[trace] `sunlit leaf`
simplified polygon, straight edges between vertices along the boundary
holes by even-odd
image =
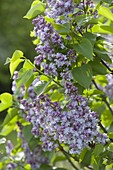
[[[6,135],[10,134],[14,129],[15,131],[15,127],[17,126],[15,126],[18,119],[18,116],[15,116],[9,123],[4,126],[3,127],[0,133],[0,135],[4,136],[8,136]]]
[[[0,112],[10,107],[11,105],[12,107],[12,95],[8,93],[4,93],[0,95]]]
[[[24,58],[26,57],[23,56],[23,52],[19,50],[16,50],[13,54],[12,58],[10,60],[10,67],[9,65],[10,69],[11,76],[12,76],[14,72],[20,63],[24,61],[23,57]]]
[[[99,25],[94,25],[92,28],[92,32],[94,33],[98,33],[109,34],[113,34],[113,28],[110,26],[101,25],[97,24]]]
[[[33,74],[33,70],[31,69],[27,70],[22,72],[24,73],[20,75],[19,76],[16,82],[17,82],[17,86],[18,90],[24,83],[24,86],[26,82],[27,83],[30,78],[31,78]]]
[[[103,6],[101,6],[98,11],[99,14],[113,21],[113,14],[110,9],[110,8]]]
[[[34,4],[32,4],[30,9],[24,17],[24,18],[31,19],[35,17],[44,12],[45,8],[46,5],[40,1],[38,0],[37,0],[32,3]]]
[[[35,93],[36,91],[37,96],[39,96],[43,93],[44,93],[45,90],[49,83],[45,81],[42,81],[38,82],[34,88]]]
[[[8,112],[3,122],[2,126],[3,126],[9,123],[18,113],[18,109],[16,108],[10,108],[9,107]]]
[[[18,59],[24,57],[23,54],[23,52],[19,50],[16,50],[13,54],[13,55],[10,61],[13,62],[14,62]]]

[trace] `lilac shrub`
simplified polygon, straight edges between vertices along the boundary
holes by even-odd
[[[54,78],[57,77],[57,79],[61,80],[62,86],[64,89],[64,97],[63,101],[53,102],[49,94],[42,94],[37,96],[34,90],[34,88],[39,81],[40,84],[40,76],[36,77],[36,78],[29,87],[27,91],[28,93],[28,98],[24,99],[25,87],[21,86],[23,98],[18,98],[21,107],[26,114],[26,120],[33,125],[32,132],[35,138],[39,138],[42,143],[42,149],[45,151],[50,151],[54,150],[59,147],[59,145],[65,144],[69,149],[70,154],[80,154],[85,147],[89,148],[91,143],[99,143],[106,144],[107,135],[100,133],[98,125],[99,120],[97,114],[89,108],[88,103],[86,98],[79,94],[77,89],[73,83],[73,79],[71,71],[73,63],[76,63],[77,56],[74,49],[70,49],[64,44],[64,40],[62,36],[58,34],[53,27],[52,24],[47,22],[44,16],[39,16],[33,20],[35,34],[39,41],[36,48],[37,55],[34,60],[36,67],[41,69],[44,74]],[[61,1],[47,1],[47,9],[45,13],[50,17],[55,19],[56,23],[56,19],[63,15],[67,17],[74,12],[74,8],[75,6],[83,13],[85,7],[87,13],[89,14],[89,12],[94,15],[92,11],[94,6],[92,1],[86,1],[86,4],[82,3],[76,4],[71,0],[64,3]],[[13,90],[14,94],[16,90],[15,83],[17,76],[17,71],[14,75]],[[64,107],[62,103],[65,103],[65,107]],[[61,13],[62,6],[64,7]],[[59,8],[56,10],[56,6]],[[80,15],[78,12],[76,15]]]
[[[112,66],[108,64],[110,60],[105,47],[103,41],[103,37],[97,33],[112,30],[103,24],[108,19],[110,20],[112,17],[107,16],[105,20],[97,17],[102,13],[102,1],[96,7],[91,0],[76,1],[74,0],[44,0],[43,2],[39,1],[34,1],[25,17],[29,19],[33,18],[34,31],[30,34],[34,35],[36,48],[35,49],[37,54],[34,58],[34,62],[33,63],[26,59],[22,52],[18,50],[13,54],[12,58],[7,60],[10,64],[10,71],[13,79],[12,86],[13,95],[8,95],[9,104],[5,106],[6,100],[6,93],[1,98],[1,106],[6,109],[6,108],[11,107],[8,111],[8,115],[4,122],[5,127],[7,130],[7,122],[14,121],[14,130],[16,130],[20,148],[14,155],[15,147],[7,140],[6,153],[9,158],[7,162],[7,170],[16,169],[20,165],[34,170],[42,168],[41,166],[49,164],[48,168],[55,169],[51,166],[56,166],[57,156],[50,161],[46,156],[50,152],[52,156],[58,152],[58,160],[65,158],[60,158],[63,154],[73,167],[75,169],[79,168],[73,164],[74,160],[75,160],[81,168],[91,168],[95,170],[105,168],[107,159],[110,163],[107,153],[111,159],[112,143],[110,147],[110,142],[113,141],[113,135],[111,131],[112,127],[111,117],[109,115],[111,124],[109,126],[105,121],[108,110],[113,115],[111,104],[105,94],[112,100],[112,94],[111,95],[113,81],[112,80]],[[101,88],[106,81],[102,79],[107,75],[108,85],[107,82],[102,93]],[[26,134],[24,130],[31,130],[30,135],[27,142]],[[24,63],[22,69],[15,71],[17,67],[22,62]],[[16,159],[19,153],[21,155],[20,160]],[[41,6],[39,10],[36,10],[37,6]],[[108,11],[105,5],[104,10]],[[1,133],[4,134],[4,128]],[[105,11],[103,15],[107,15]],[[38,12],[38,16],[34,15]],[[97,75],[105,75],[102,77]],[[34,143],[37,145],[33,147]]]

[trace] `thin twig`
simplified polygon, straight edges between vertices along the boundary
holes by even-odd
[[[111,70],[111,69],[101,58],[101,62],[111,73],[112,74],[113,74],[113,70]]]
[[[111,113],[113,116],[113,112],[112,108],[111,108],[109,103],[106,99],[105,95],[102,95],[102,100],[104,101]],[[101,90],[97,85],[95,81],[93,79],[92,81],[93,83],[97,89],[97,90]]]
[[[101,128],[103,131],[103,132],[107,134],[107,131],[100,121],[99,120],[98,124]]]
[[[104,126],[103,126],[101,122],[98,123],[98,124],[103,131],[103,132],[107,134],[108,133]],[[111,138],[109,138],[112,143],[113,141],[113,139]]]
[[[75,170],[79,170],[71,160],[68,154],[59,143],[59,148],[60,150],[65,156],[71,165]]]

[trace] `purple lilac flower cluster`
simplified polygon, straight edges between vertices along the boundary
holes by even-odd
[[[65,1],[59,0],[47,0],[47,8],[45,12],[45,14],[51,18],[54,18],[57,24],[58,23],[64,24],[66,23],[70,20],[69,18],[69,14],[73,13],[74,11],[75,3],[73,3],[73,0],[63,0]],[[62,19],[59,17],[63,16],[63,19]]]
[[[33,126],[32,130],[32,134],[36,137],[39,137],[42,142],[42,149],[45,151],[51,151],[58,147],[59,147],[59,143],[64,144],[69,147],[69,151],[72,155],[76,153],[80,154],[83,148],[88,147],[90,143],[100,143],[105,144],[106,142],[107,137],[105,134],[101,134],[98,130],[98,121],[97,114],[89,109],[86,98],[80,95],[78,95],[77,88],[70,82],[65,82],[65,91],[64,95],[66,104],[64,108],[60,102],[52,102],[47,94],[45,95],[43,94],[38,97],[37,96],[33,99],[32,97],[32,100],[25,99],[21,100],[21,104],[24,109],[25,112],[27,112],[27,116],[26,118]]]
[[[64,24],[70,22],[72,22],[72,18],[68,16],[70,15],[68,14],[72,14],[74,17],[73,19],[77,16],[79,15],[86,14],[88,15],[89,14],[94,16],[95,19],[97,16],[97,10],[95,10],[95,6],[92,0],[87,0],[83,2],[83,1],[77,4],[77,1],[76,3],[72,0],[63,0],[65,1],[59,0],[47,0],[47,7],[45,13],[49,17],[54,19],[56,23],[60,24]],[[78,10],[75,10],[76,9]]]
[[[56,32],[51,24],[46,22],[44,18],[45,17],[40,16],[33,20],[33,24],[35,24],[35,28],[34,29],[36,33],[36,37],[37,35],[40,39],[40,43],[37,45],[36,50],[39,56],[35,57],[35,64],[43,68],[44,72],[46,75],[50,75],[54,77],[59,76],[58,74],[60,74],[60,77],[67,79],[70,79],[71,77],[70,67],[72,64],[72,63],[76,61],[76,55],[74,50],[73,49],[67,50],[69,51],[65,54],[64,54],[60,52],[56,52],[55,48],[63,49],[67,47],[65,47],[61,36]]]

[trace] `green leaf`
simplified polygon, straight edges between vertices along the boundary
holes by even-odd
[[[11,58],[8,57],[6,60],[5,64],[3,65],[6,65],[10,63]]]
[[[113,139],[113,132],[110,132],[107,134],[109,138]]]
[[[52,93],[52,95],[50,97],[53,102],[57,101],[61,101],[59,100],[64,96],[62,94],[57,91],[59,90],[54,90]]]
[[[106,127],[110,127],[110,126],[112,122],[112,115],[108,109],[106,109],[101,115],[102,124]]]
[[[39,169],[40,170],[53,170],[52,166],[44,164],[42,164]]]
[[[110,8],[103,6],[101,6],[98,11],[99,14],[113,21],[113,14],[110,9]]]
[[[5,136],[6,136],[14,130],[15,130],[15,125],[18,120],[18,116],[15,116],[9,123],[4,126],[3,127],[0,133],[0,135]]]
[[[109,4],[113,3],[112,2],[112,0],[103,0],[103,2],[105,2]]]
[[[93,102],[92,105],[92,110],[96,112],[100,115],[104,112],[106,108],[104,103],[99,101],[100,102],[95,101],[97,102]]]
[[[90,91],[89,89],[87,90],[88,89],[84,90],[84,95],[85,93],[86,97],[88,96],[99,95],[105,93],[103,91],[99,90],[91,89]]]
[[[92,70],[90,66],[91,65],[86,64],[84,65],[80,66],[82,67],[77,67],[72,70],[72,74],[74,79],[82,86],[86,88],[88,88],[90,85],[92,81]]]
[[[103,46],[101,46],[99,46],[98,42],[96,46],[95,44],[94,50],[94,54],[95,53],[97,57],[111,64],[112,64],[112,61],[108,54],[108,50],[107,52],[106,49],[103,47],[104,45],[103,43]]]
[[[31,132],[32,128],[32,125],[28,125],[24,127],[23,130],[24,137],[27,143],[29,143],[29,142],[33,136]],[[29,134],[29,135],[28,136],[28,134]]]
[[[107,149],[112,152],[113,152],[113,143],[110,143]]]
[[[45,81],[48,82],[49,80],[49,78],[45,75],[41,75],[40,78],[41,81]]]
[[[33,69],[34,67],[34,66],[30,60],[26,59],[24,63],[23,68],[28,69]]]
[[[92,45],[93,46],[94,46],[96,39],[97,35],[93,34],[90,32],[86,32],[83,36],[83,38],[85,38],[89,40]]]
[[[12,76],[14,72],[20,63],[24,61],[25,60],[21,58],[26,58],[23,56],[23,52],[19,50],[16,50],[13,54],[12,58],[10,60],[10,65],[9,65],[11,76]]]
[[[92,33],[98,33],[109,34],[113,34],[113,28],[110,26],[101,25],[97,24],[99,25],[94,25],[92,28]]]
[[[8,93],[4,93],[0,95],[0,112],[12,106],[12,95]]]
[[[94,151],[93,152],[94,157],[95,156],[99,156],[103,151],[104,150],[104,146],[101,144],[97,144],[95,147]]]
[[[11,77],[14,73],[14,72],[20,63],[24,61],[24,59],[18,59],[14,62],[11,62],[10,65],[10,69]]]
[[[68,24],[57,24],[53,23],[52,25],[53,25],[55,29],[59,34],[63,34],[66,35],[70,33],[70,25]]]
[[[99,168],[100,162],[100,157],[95,157],[93,154],[92,158],[92,162],[93,170],[100,170],[100,166]]]
[[[113,123],[112,123],[109,128],[108,131],[109,132],[113,132]]]
[[[18,113],[18,109],[16,108],[10,108],[9,107],[8,112],[6,116],[2,125],[3,126],[9,123]]]
[[[90,150],[84,149],[80,156],[81,161],[80,162],[83,167],[86,166],[90,165],[92,153],[92,149]]]
[[[107,68],[99,61],[101,60],[96,59],[94,60],[89,62],[90,67],[91,66],[93,73],[93,75],[104,75],[108,73]]]
[[[31,69],[27,70],[28,71],[24,70],[23,71],[22,69],[23,73],[20,72],[18,79],[16,80],[17,86],[17,91],[24,83],[24,86],[26,82],[27,83],[32,76],[33,74],[33,70]]]
[[[13,54],[13,55],[10,61],[13,62],[14,62],[18,59],[20,58],[24,58],[23,53],[22,51],[18,50],[16,50]]]
[[[39,15],[40,14],[42,14],[44,12],[46,5],[38,0],[37,0],[33,2],[30,9],[24,17],[24,18],[31,19]]]
[[[104,85],[105,87],[108,82],[106,76],[107,75],[97,75],[95,78],[96,83],[99,84],[104,87]]]
[[[62,156],[56,156],[52,162],[54,164],[60,161],[65,161],[66,159],[66,157],[61,155]]]
[[[34,137],[32,137],[28,144],[29,144],[30,150],[33,151],[34,151],[34,149],[38,146],[36,145],[41,144],[38,142],[40,142],[38,138]]]
[[[27,170],[31,170],[30,166],[31,168],[30,164],[26,164],[25,166],[24,164],[24,169]]]
[[[35,87],[34,88],[35,93],[36,91],[37,96],[39,96],[43,93],[44,93],[45,90],[49,83],[49,82],[44,81],[40,81],[39,83],[38,81],[38,85],[37,83]]]
[[[79,54],[80,54],[87,58],[91,60],[93,59],[93,47],[91,43],[88,39],[84,38],[83,38],[79,44],[75,44],[74,47],[74,48],[78,53]]]
[[[83,14],[81,15],[77,15],[75,18],[74,22],[76,22],[77,26],[80,27],[84,25],[87,25],[93,18],[94,20],[94,17],[90,15]],[[96,20],[96,22],[97,22],[97,21]]]

